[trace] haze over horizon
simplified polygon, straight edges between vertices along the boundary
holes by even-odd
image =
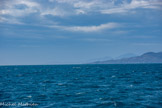
[[[88,60],[105,57],[109,56],[114,58],[124,54],[131,53],[138,55],[148,52],[162,52],[162,42],[162,0],[91,0],[93,1],[85,0],[15,0],[1,0],[0,3],[0,65],[15,65],[50,64],[65,64],[82,63]]]

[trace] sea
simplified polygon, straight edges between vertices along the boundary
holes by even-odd
[[[0,66],[0,107],[9,108],[32,108],[30,107],[39,108],[162,108],[162,64],[109,64],[89,65],[83,64],[85,65],[37,65],[15,66]]]

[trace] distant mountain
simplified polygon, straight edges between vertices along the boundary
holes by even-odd
[[[141,63],[162,63],[162,52],[155,53],[153,52],[147,52],[149,53],[145,53],[140,56],[131,57],[127,58],[117,59],[113,60],[99,61],[97,61],[89,64],[126,64]]]
[[[91,62],[100,61],[111,60],[114,58],[108,56],[104,57],[98,58],[88,60],[84,63]]]
[[[114,58],[116,59],[120,59],[133,57],[138,56],[135,54],[131,53],[128,53],[121,55],[117,57]]]

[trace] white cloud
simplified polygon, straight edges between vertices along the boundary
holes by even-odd
[[[33,1],[29,0],[15,0],[14,4],[23,4],[30,8],[37,7],[39,7],[39,4]]]
[[[125,13],[130,12],[136,9],[140,8],[144,8],[147,9],[145,8],[150,9],[160,9],[162,5],[162,2],[155,0],[133,0],[129,3],[125,2],[122,3],[124,4],[120,4],[122,5],[111,7],[113,8],[105,9],[101,10],[101,13],[106,14],[123,13]]]
[[[86,12],[85,11],[80,9],[76,9],[75,12],[77,14],[86,14]]]
[[[14,18],[9,18],[11,19],[8,18],[0,17],[0,23],[4,23],[5,21],[5,23],[14,24],[25,24],[23,23],[18,20]]]
[[[73,15],[84,14],[92,12],[99,12],[103,14],[123,13],[125,13],[138,8],[144,8],[157,9],[161,8],[162,4],[159,0],[132,0],[130,3],[123,0],[123,2],[118,5],[116,5],[114,0],[107,1],[103,0],[94,0],[90,1],[86,0],[49,0],[49,4],[47,1],[47,4],[44,4],[40,2],[39,3],[33,0],[14,0],[12,1],[8,1],[4,2],[4,6],[2,6],[6,8],[0,9],[0,15],[9,15],[14,17],[18,16],[22,16],[27,15],[33,13],[40,13],[40,15],[49,15],[58,16]],[[24,5],[27,7],[23,9],[20,9],[16,7],[18,5]]]
[[[15,1],[11,1],[5,2],[4,7],[6,7],[0,10],[0,15],[8,15],[14,17],[19,17],[29,15],[29,14],[38,12],[38,10],[40,6],[39,4],[30,0],[13,0]],[[22,7],[24,8],[18,8],[18,6]]]
[[[98,12],[102,14],[108,14],[121,13],[134,12],[136,8],[137,9],[139,8],[152,9],[161,9],[162,3],[160,0],[131,0],[131,2],[129,2],[126,0],[122,0],[122,2],[121,3],[117,3],[120,1],[116,0],[107,0],[109,1],[103,0],[90,0],[92,1],[86,0],[49,0],[55,3],[62,4],[63,6],[67,6],[67,5],[71,6],[72,11],[73,11],[77,12],[74,14],[84,14],[94,12]]]
[[[120,25],[116,23],[108,23],[99,25],[95,26],[97,25],[93,26],[49,26],[53,28],[58,28],[62,30],[70,31],[75,32],[96,32],[101,31],[107,29],[112,29],[120,27]]]
[[[99,38],[85,38],[80,40],[83,40],[81,41],[94,42],[111,42],[113,40]]]
[[[56,7],[52,9],[48,9],[41,12],[40,14],[44,16],[45,15],[59,16],[62,16],[60,17],[67,15],[68,13],[60,8]]]
[[[77,2],[73,4],[75,8],[84,8],[89,9],[97,4],[97,2],[86,2],[80,1],[78,2]]]
[[[123,2],[117,4],[115,3],[120,1],[116,0],[90,0],[92,1],[86,0],[50,0],[46,1],[46,3],[39,1],[41,2],[39,2],[35,0],[11,0],[13,1],[5,0],[7,1],[2,0],[1,2],[0,0],[0,16],[6,19],[16,19],[18,22],[19,18],[27,16],[33,14],[37,14],[37,15],[40,19],[44,20],[43,17],[47,16],[45,15],[60,16],[58,17],[73,16],[83,14],[96,13],[96,12],[100,14],[108,14],[121,13],[136,12],[138,8],[153,9],[161,9],[162,3],[160,0],[133,0],[130,2],[125,2],[128,0],[123,0]],[[79,31],[88,31],[86,32],[92,31],[96,31],[100,29],[100,28],[96,26],[88,27],[80,27],[74,26],[76,27],[72,27],[68,28],[69,32],[70,30]],[[1,20],[1,22],[4,21],[5,23],[5,20]]]

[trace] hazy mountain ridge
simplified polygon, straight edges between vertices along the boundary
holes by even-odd
[[[97,61],[89,64],[124,64],[139,63],[162,63],[162,52],[154,53],[156,52],[148,52],[141,55],[142,56],[137,56],[128,58],[118,59],[112,60],[98,61]]]

